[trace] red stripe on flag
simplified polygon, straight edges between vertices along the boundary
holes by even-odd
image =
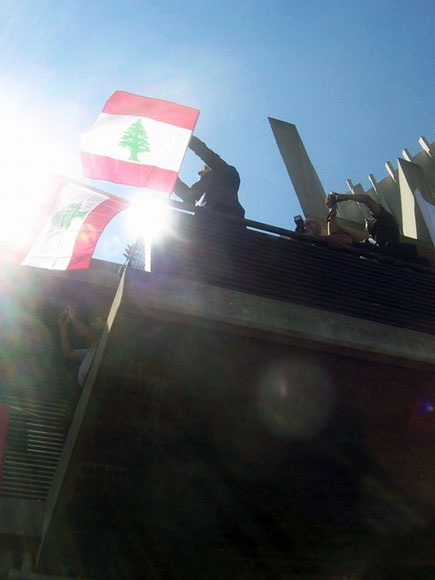
[[[9,409],[6,405],[0,404],[0,481],[1,483],[3,468],[4,460],[6,443],[8,426],[9,420]]]
[[[98,205],[90,212],[84,221],[76,239],[72,255],[67,268],[69,270],[89,268],[91,256],[94,252],[98,239],[106,226],[116,214],[128,207],[128,202],[121,200],[110,198]]]
[[[136,115],[150,118],[159,121],[178,126],[187,129],[193,130],[199,115],[199,110],[193,108],[163,100],[150,98],[122,91],[116,91],[108,100],[105,104],[103,109],[103,113],[123,115]]]
[[[133,163],[85,152],[81,152],[81,158],[84,175],[89,178],[98,179],[135,186],[145,187],[159,191],[172,193],[178,173],[174,171],[137,163]]]

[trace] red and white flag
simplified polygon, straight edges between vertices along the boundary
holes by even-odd
[[[122,91],[116,91],[105,104],[102,112],[90,129],[81,136],[81,155],[83,170],[86,177],[153,189],[172,193],[189,141],[199,115],[199,110],[167,101],[145,97]]]
[[[24,265],[59,270],[85,269],[89,267],[91,257],[100,236],[106,226],[114,216],[128,207],[129,202],[65,178],[57,178],[50,202],[44,207],[44,215],[41,216],[35,229],[36,236],[30,249],[20,264]]]

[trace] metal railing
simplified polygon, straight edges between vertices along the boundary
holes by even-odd
[[[328,241],[253,221],[221,217],[210,212],[203,212],[196,215],[179,211],[173,211],[171,233],[152,243],[151,272],[173,276],[275,299],[430,333],[435,332],[435,309],[433,299],[435,273],[432,268],[391,258],[352,247],[332,247]]]

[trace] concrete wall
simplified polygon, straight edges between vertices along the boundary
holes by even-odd
[[[53,560],[53,553],[59,552],[60,530],[69,525],[80,564],[90,577],[116,578],[127,568],[130,574],[151,574],[152,569],[182,578],[203,577],[212,564],[211,578],[231,577],[252,571],[253,561],[276,576],[321,562],[324,571],[347,572],[359,559],[371,557],[370,541],[359,543],[359,555],[348,555],[355,546],[355,534],[386,535],[427,525],[435,500],[432,490],[435,473],[429,460],[434,434],[431,414],[418,414],[420,402],[430,395],[427,388],[433,368],[432,352],[427,345],[428,335],[399,334],[396,341],[390,328],[349,319],[315,321],[317,312],[287,310],[289,305],[179,280],[158,280],[148,274],[129,272],[118,297],[106,343],[80,403],[75,441],[65,462],[41,551],[40,568],[58,574],[63,561]],[[117,548],[107,560],[108,545]]]

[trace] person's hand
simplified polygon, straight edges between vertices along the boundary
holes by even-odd
[[[125,249],[123,255],[126,259],[127,260],[131,259],[132,256],[134,251],[134,244],[128,244]]]
[[[328,195],[327,198],[327,204],[329,208],[328,201],[331,202],[331,205],[343,202],[353,198],[353,193],[352,195],[346,194],[342,194],[331,191]]]

